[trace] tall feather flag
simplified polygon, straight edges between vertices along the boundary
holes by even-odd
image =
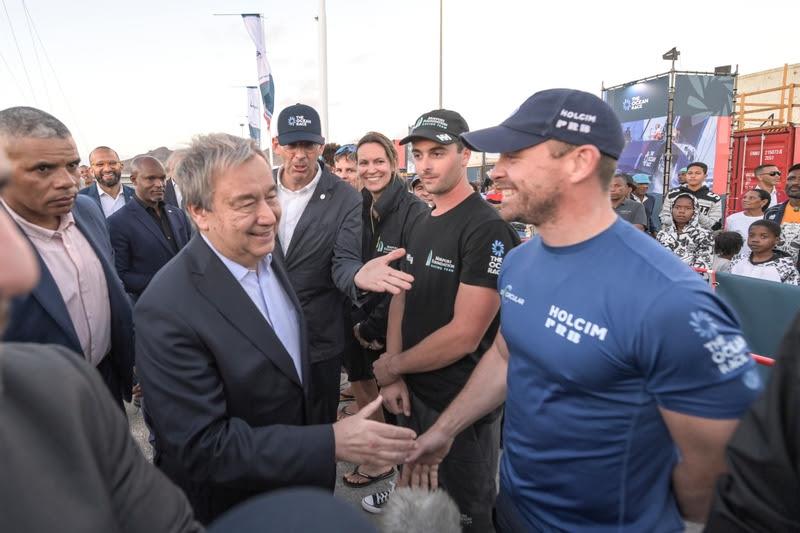
[[[270,67],[266,56],[265,41],[263,25],[263,20],[260,14],[241,14],[247,30],[256,47],[256,53],[258,77],[258,83],[264,107],[264,115],[269,131],[274,108],[274,83]]]
[[[247,86],[248,102],[248,113],[247,111],[250,138],[256,141],[260,147],[261,144],[260,115],[261,104],[260,101],[260,92],[258,87],[254,86]]]

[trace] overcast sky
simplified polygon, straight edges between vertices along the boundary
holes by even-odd
[[[32,35],[21,0],[5,0],[9,16],[0,10],[0,108],[27,104],[52,112],[72,130],[84,159],[94,145],[110,145],[126,158],[162,145],[174,148],[183,145],[195,134],[222,131],[240,135],[240,123],[246,123],[246,92],[238,86],[256,84],[255,50],[240,17],[214,17],[213,13],[264,13],[267,51],[276,86],[276,116],[283,107],[298,102],[319,105],[318,0],[211,1],[25,0],[44,49]],[[719,65],[738,64],[742,74],[800,61],[800,47],[790,22],[798,20],[800,2],[728,2],[674,1],[538,2],[531,0],[444,0],[444,107],[459,111],[474,129],[498,124],[534,91],[554,87],[571,87],[599,93],[602,83],[608,86],[667,71],[670,64],[660,56],[674,45],[681,51],[679,69],[708,71]],[[398,139],[421,113],[438,107],[438,0],[327,0],[329,140],[341,143],[353,141],[370,129]],[[772,14],[762,32],[748,15],[755,11]]]

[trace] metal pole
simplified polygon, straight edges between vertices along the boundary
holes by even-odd
[[[320,93],[320,111],[322,135],[328,140],[328,99],[327,76],[327,33],[326,10],[326,4],[325,0],[319,0],[319,13],[318,17],[319,29],[319,59]]]
[[[672,160],[672,136],[674,116],[675,81],[676,79],[675,60],[673,58],[669,75],[668,104],[666,130],[666,143],[664,159],[663,194],[665,197],[669,189]]]
[[[439,75],[438,108],[443,109],[443,0],[439,0],[440,11],[439,24]]]

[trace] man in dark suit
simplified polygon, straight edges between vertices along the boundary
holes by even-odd
[[[275,185],[265,156],[253,142],[222,133],[195,138],[177,172],[187,208],[199,232],[155,277],[138,301],[134,312],[138,369],[156,441],[155,463],[185,491],[200,521],[207,523],[230,507],[254,495],[287,486],[308,485],[333,489],[336,459],[360,463],[397,464],[413,449],[413,432],[366,419],[379,407],[379,399],[359,414],[332,425],[324,425],[310,406],[316,384],[311,373],[305,319],[280,258],[273,253],[280,210]]]
[[[34,108],[16,107],[0,111],[0,137],[4,141],[12,169],[10,181],[0,192],[2,205],[29,240],[37,253],[41,278],[31,293],[12,300],[8,327],[2,336],[4,341],[33,342],[62,345],[84,356],[100,373],[116,401],[121,407],[123,398],[130,401],[133,358],[133,336],[130,303],[112,263],[112,251],[106,224],[101,212],[91,200],[77,194],[79,155],[69,130],[55,117]]]
[[[108,218],[109,230],[114,251],[116,268],[126,290],[135,303],[157,271],[167,263],[189,241],[191,234],[189,223],[183,210],[164,203],[166,174],[163,165],[156,159],[149,156],[139,156],[132,162],[131,179],[135,187],[136,197],[121,209]]]
[[[62,346],[3,342],[0,346],[0,374],[3,384],[0,388],[0,426],[3,430],[3,453],[0,463],[3,479],[0,485],[0,523],[5,531],[117,531],[127,533],[163,532],[188,533],[202,530],[195,521],[186,497],[160,472],[147,462],[131,436],[125,414],[116,408],[97,372],[76,354]],[[9,298],[26,294],[37,285],[40,274],[37,260],[29,242],[0,208],[0,242],[4,245],[0,258],[0,308],[5,308]],[[10,172],[0,137],[0,187],[9,180]],[[0,334],[5,326],[5,315],[0,312]]]
[[[404,256],[406,251],[400,249],[365,264],[361,263],[361,195],[344,181],[328,171],[319,161],[325,141],[321,134],[319,114],[310,106],[297,104],[283,109],[278,118],[278,136],[272,140],[275,151],[281,153],[284,163],[277,173],[278,198],[283,213],[278,230],[279,245],[275,252],[284,260],[293,287],[298,296],[309,326],[312,375],[318,387],[313,402],[323,419],[330,422],[335,420],[339,395],[339,379],[345,345],[345,325],[342,311],[346,297],[358,302],[359,290],[394,293],[410,288],[411,277],[387,267],[389,263]]]
[[[106,146],[100,146],[90,152],[90,172],[95,179],[95,183],[80,190],[80,194],[86,195],[93,199],[101,209],[105,217],[109,217],[134,198],[135,194],[134,189],[121,183],[122,172],[123,166],[116,151]]]

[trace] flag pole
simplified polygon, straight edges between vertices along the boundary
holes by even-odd
[[[320,106],[321,128],[322,134],[328,142],[329,139],[328,134],[328,103],[327,70],[327,32],[326,9],[326,4],[325,0],[319,0],[319,13],[317,19],[319,26],[319,33],[318,37],[319,43],[319,65],[320,87]]]

